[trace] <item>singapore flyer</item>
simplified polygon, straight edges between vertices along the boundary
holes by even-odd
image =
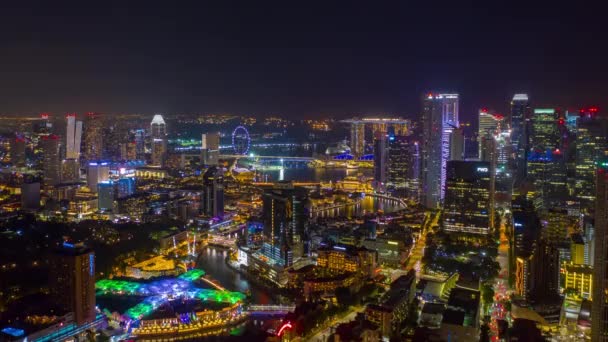
[[[235,155],[247,155],[250,147],[250,137],[248,132],[246,128],[242,126],[237,126],[232,133],[232,145]]]

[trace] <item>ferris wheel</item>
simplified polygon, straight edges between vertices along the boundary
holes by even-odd
[[[244,126],[237,126],[232,133],[232,145],[235,155],[247,155],[250,147],[250,138],[249,133]]]

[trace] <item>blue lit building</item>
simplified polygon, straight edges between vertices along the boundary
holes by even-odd
[[[134,194],[136,190],[136,186],[135,179],[132,177],[127,177],[125,178],[121,178],[116,181],[115,180],[116,189],[115,193],[117,199],[125,198]]]
[[[445,94],[431,93],[424,96],[423,100],[422,123],[422,156],[421,177],[422,185],[421,196],[422,198],[421,203],[427,207],[432,208],[436,208],[443,202],[445,191],[447,163],[450,151],[450,136],[454,128],[459,126],[459,94]]]

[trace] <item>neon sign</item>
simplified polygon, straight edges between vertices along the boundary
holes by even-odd
[[[287,329],[291,329],[293,326],[289,323],[291,322],[288,322],[284,324],[279,330],[277,334],[277,336],[281,336],[284,330]]]

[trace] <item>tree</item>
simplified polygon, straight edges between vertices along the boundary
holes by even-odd
[[[480,342],[490,342],[489,331],[490,330],[487,323],[484,323],[480,328]]]
[[[485,309],[487,306],[493,302],[494,294],[494,290],[491,284],[487,283],[483,283],[481,289],[481,294]]]
[[[340,305],[347,307],[353,304],[353,297],[348,287],[337,287],[335,291],[335,295],[337,300]]]

